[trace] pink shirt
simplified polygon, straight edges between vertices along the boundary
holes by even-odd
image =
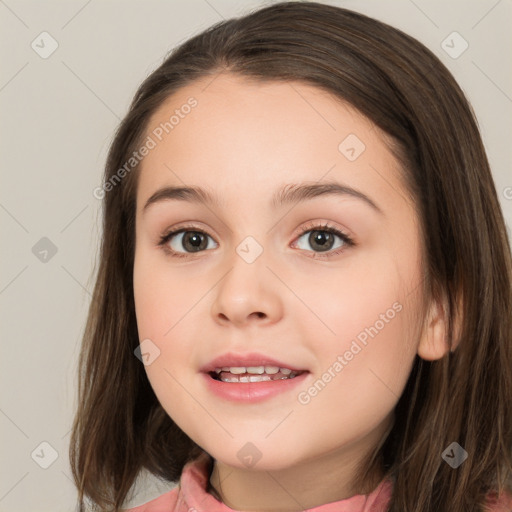
[[[200,457],[184,466],[179,486],[144,504],[134,508],[126,509],[126,512],[235,512],[206,491],[208,483],[208,472],[207,465],[209,456],[205,453]],[[306,510],[311,512],[386,512],[392,491],[392,482],[384,479],[373,492],[367,495],[356,495],[340,501],[329,503]],[[490,512],[512,512],[512,496],[506,495],[499,502],[489,500]]]

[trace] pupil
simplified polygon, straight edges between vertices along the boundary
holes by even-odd
[[[186,249],[187,243],[190,243],[191,248],[190,252],[196,252],[200,250],[205,248],[207,244],[205,243],[206,239],[201,233],[197,232],[187,232],[183,238],[183,243]]]
[[[316,245],[316,248],[321,251],[326,251],[332,248],[333,239],[333,235],[331,233],[324,231],[312,231],[309,238],[309,242],[314,249]]]

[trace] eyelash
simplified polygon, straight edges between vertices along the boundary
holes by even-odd
[[[328,251],[326,252],[327,256],[323,256],[322,252],[307,251],[315,253],[311,258],[328,258],[336,256],[345,251],[348,247],[352,247],[356,245],[353,239],[345,233],[327,223],[319,224],[313,222],[303,228],[296,236],[296,238],[300,238],[305,234],[311,231],[316,231],[327,232],[336,235],[344,242],[343,246],[335,250]],[[191,225],[185,225],[175,230],[168,232],[161,236],[158,245],[167,253],[173,257],[186,258],[193,256],[195,253],[183,253],[175,251],[167,245],[172,238],[174,236],[184,232],[192,231],[200,233],[214,238],[203,230]],[[201,252],[205,251],[197,251]]]

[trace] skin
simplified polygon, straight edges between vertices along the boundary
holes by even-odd
[[[213,79],[194,81],[167,99],[150,119],[147,135],[193,95],[199,103],[141,162],[137,193],[134,293],[140,341],[149,338],[161,353],[145,370],[161,405],[177,424],[216,461],[210,481],[228,507],[249,510],[301,510],[372,491],[381,474],[369,483],[355,480],[356,469],[392,426],[393,410],[405,386],[416,354],[433,361],[447,353],[442,305],[423,297],[423,249],[417,212],[383,132],[346,103],[314,87],[302,83],[254,82],[225,72]],[[227,351],[239,353],[257,351],[309,371],[303,386],[258,403],[235,403],[216,397],[207,390],[198,368]],[[288,183],[340,182],[367,194],[383,212],[379,213],[355,196],[323,196],[273,210],[268,204],[273,192]],[[297,395],[318,380],[366,327],[371,326],[397,302],[402,308],[308,404],[299,403]],[[312,247],[300,230],[313,224],[327,222],[352,236],[357,245],[329,258]],[[157,244],[167,230],[190,222],[211,236],[206,250],[191,254],[176,235],[171,246],[185,255],[184,259],[172,256]],[[175,200],[156,202],[143,211],[146,201],[158,188],[169,186],[200,186],[220,196],[219,206]],[[236,253],[236,247],[250,235],[264,248],[262,254],[250,265]],[[355,161],[349,161],[337,146],[350,134],[355,134],[367,147]],[[236,454],[249,441],[261,451],[261,459],[249,469]],[[336,236],[332,253],[344,244]]]

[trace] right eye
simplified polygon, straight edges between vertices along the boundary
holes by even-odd
[[[208,237],[213,241],[212,237],[203,231],[195,229],[179,228],[181,229],[169,232],[163,236],[162,236],[158,245],[164,247],[172,256],[181,257],[185,257],[189,254],[195,253],[214,248],[209,243]]]

